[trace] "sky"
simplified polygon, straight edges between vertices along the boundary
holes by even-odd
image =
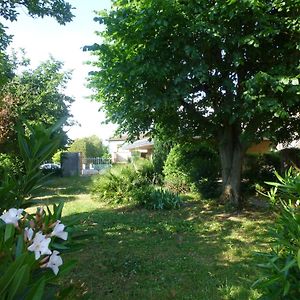
[[[71,108],[71,112],[80,126],[74,126],[68,130],[68,136],[72,139],[93,135],[97,135],[104,141],[109,138],[117,127],[111,124],[107,125],[102,124],[105,120],[105,114],[98,111],[100,106],[98,102],[93,102],[87,98],[92,92],[86,88],[87,81],[86,79],[91,67],[83,63],[91,59],[89,53],[82,51],[83,46],[101,42],[100,39],[94,32],[102,30],[100,25],[92,20],[96,15],[93,11],[99,11],[110,8],[110,0],[67,0],[71,5],[76,8],[73,12],[75,16],[74,20],[64,26],[58,24],[54,19],[49,17],[33,19],[25,13],[25,9],[21,10],[17,21],[5,23],[8,27],[7,32],[13,35],[13,41],[10,47],[16,49],[21,48],[25,49],[26,55],[31,61],[32,67],[36,67],[39,63],[48,59],[50,55],[64,63],[66,70],[73,70],[73,74],[65,92],[68,95],[76,99]]]

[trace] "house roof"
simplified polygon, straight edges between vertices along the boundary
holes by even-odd
[[[109,138],[108,140],[109,142],[112,141],[126,141],[128,137],[127,135],[120,135],[118,136],[114,136]]]
[[[153,148],[154,143],[153,139],[152,141],[150,141],[147,139],[141,139],[131,143],[125,144],[122,148],[126,150],[142,149],[146,149]]]

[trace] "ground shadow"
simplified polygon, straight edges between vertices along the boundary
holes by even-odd
[[[198,202],[176,211],[157,212],[140,209],[106,209],[96,210],[89,213],[73,214],[64,219],[66,223],[78,217],[81,222],[76,229],[93,234],[87,242],[88,246],[79,254],[80,260],[72,276],[80,280],[86,281],[91,295],[91,299],[242,299],[249,299],[253,297],[250,286],[259,274],[255,267],[255,259],[252,251],[265,247],[266,239],[266,231],[261,229],[270,222],[266,215],[254,212],[234,213],[224,213],[222,208],[215,208],[204,207]]]

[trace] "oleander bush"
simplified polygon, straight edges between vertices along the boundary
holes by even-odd
[[[12,208],[3,213],[0,217],[0,251],[1,255],[0,266],[0,298],[3,299],[56,299],[62,299],[71,291],[70,287],[61,289],[57,283],[58,278],[62,275],[67,273],[71,269],[75,262],[71,261],[64,263],[61,254],[65,251],[71,248],[66,227],[60,220],[63,207],[63,202],[59,205],[53,205],[52,211],[47,207],[46,211],[42,208],[37,208],[36,213],[28,213],[22,209]]]
[[[57,149],[61,141],[62,136],[58,130],[63,122],[62,120],[53,126],[46,128],[41,124],[30,126],[29,124],[17,125],[18,145],[18,150],[20,154],[20,158],[19,163],[22,167],[17,171],[17,165],[14,163],[13,158],[2,154],[0,170],[2,176],[0,179],[0,212],[11,207],[24,207],[32,205],[31,201],[41,186],[45,178],[40,169],[40,165],[45,161],[50,158]]]
[[[17,171],[11,169],[17,165],[13,163],[13,158],[5,155],[1,155],[1,167],[4,171],[0,183],[0,209],[1,213],[0,220],[0,299],[24,300],[65,299],[72,290],[72,285],[61,287],[58,282],[58,278],[66,274],[74,265],[74,261],[64,262],[61,254],[80,249],[82,245],[78,243],[78,239],[85,238],[80,234],[73,234],[75,228],[72,229],[71,223],[65,225],[61,223],[63,202],[57,205],[53,204],[53,209],[38,207],[35,213],[23,209],[37,203],[30,201],[42,185],[46,177],[42,175],[40,168],[41,163],[54,154],[60,142],[61,136],[57,130],[60,126],[60,122],[54,126],[47,128],[41,125],[31,126],[27,124],[19,125],[17,130],[19,150],[24,168]]]
[[[260,290],[262,294],[261,299],[280,299],[293,300],[300,299],[300,208],[300,173],[291,169],[282,177],[276,172],[277,182],[269,182],[273,187],[267,194],[276,214],[276,219],[270,230],[271,243],[269,252],[262,253],[258,253],[260,261],[259,265],[264,271],[264,275],[255,282],[254,286]]]

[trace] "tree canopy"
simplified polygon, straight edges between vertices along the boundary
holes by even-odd
[[[21,9],[25,10],[28,15],[32,17],[43,17],[47,16],[55,18],[58,23],[64,25],[72,20],[74,16],[72,13],[73,8],[70,3],[63,0],[33,0],[27,1],[21,0],[0,0],[0,16],[3,19],[8,20],[12,22],[17,20]],[[12,71],[9,59],[5,51],[7,47],[11,41],[12,37],[6,33],[6,26],[0,21],[0,88],[4,81],[5,83],[12,75]]]
[[[71,117],[69,109],[71,104],[74,100],[70,97],[65,95],[63,91],[70,77],[70,73],[62,71],[63,65],[62,63],[53,59],[47,61],[42,63],[34,70],[30,70],[29,67],[19,75],[15,75],[1,90],[0,107],[0,143],[2,151],[11,150],[16,139],[16,132],[14,126],[18,121],[26,120],[27,123],[32,125],[37,124],[42,124],[47,127],[52,126],[63,118],[67,119]],[[64,133],[64,143],[67,143],[67,137]],[[71,124],[69,119],[64,125]]]
[[[100,138],[95,135],[91,135],[93,136],[75,139],[73,143],[69,147],[68,151],[73,152],[81,152],[84,158],[101,157],[102,157],[108,153],[107,147],[103,145],[103,144]]]
[[[300,0],[289,0],[285,1],[271,0],[266,1],[254,0],[239,1],[161,0],[143,0],[137,1],[115,0],[110,12],[101,12],[95,20],[105,25],[105,29],[100,35],[104,42],[86,48],[98,58],[94,64],[99,70],[91,72],[90,85],[96,92],[94,97],[101,102],[110,120],[119,124],[123,131],[133,135],[149,131],[155,132],[163,131],[170,136],[175,137],[199,136],[203,139],[213,139],[218,142],[222,164],[222,172],[224,196],[238,203],[240,198],[239,188],[243,155],[248,147],[254,142],[267,138],[277,142],[297,138],[300,127],[299,103],[299,84]]]
[[[19,14],[19,9],[24,8],[27,10],[27,14],[32,17],[40,17],[49,16],[55,18],[57,22],[64,25],[68,22],[72,21],[74,16],[72,13],[72,8],[71,4],[63,0],[32,0],[28,1],[20,0],[0,0],[0,16],[8,20],[12,21],[16,21]]]

